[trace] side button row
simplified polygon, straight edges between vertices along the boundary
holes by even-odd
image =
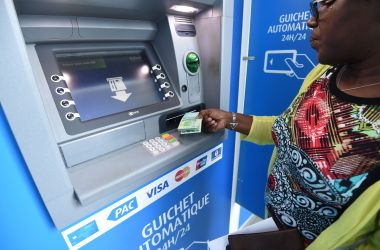
[[[75,106],[75,102],[72,100],[64,99],[60,101],[60,106],[66,109],[72,106]],[[79,113],[69,112],[65,114],[65,118],[69,121],[72,121],[80,117]],[[70,91],[68,88],[64,87],[57,87],[55,90],[56,94],[60,95],[61,96],[65,95],[66,93],[70,93]],[[57,83],[63,80],[65,80],[63,76],[57,75],[55,74],[50,76],[50,78],[52,82]]]

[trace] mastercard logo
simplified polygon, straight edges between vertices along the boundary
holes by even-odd
[[[190,168],[191,167],[187,166],[186,167],[178,171],[175,176],[175,181],[178,182],[182,181],[185,178],[190,174]]]

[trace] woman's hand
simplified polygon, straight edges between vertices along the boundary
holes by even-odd
[[[203,130],[206,132],[216,132],[222,129],[228,128],[232,118],[232,114],[228,112],[218,109],[207,109],[200,111],[199,116],[199,117],[203,119]]]
[[[253,118],[252,116],[236,113],[234,122],[233,117],[231,112],[227,112],[219,109],[206,109],[199,112],[199,117],[203,119],[202,130],[206,132],[216,132],[222,129],[231,129],[235,131],[243,134],[248,135],[252,126]],[[231,124],[232,120],[234,124]]]

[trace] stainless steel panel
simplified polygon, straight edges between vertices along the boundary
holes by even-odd
[[[136,123],[131,124],[87,137],[77,140],[66,143],[60,145],[61,150],[68,168],[84,162],[92,159],[101,155],[114,151],[132,144],[145,139],[144,123],[145,122],[141,121]]]

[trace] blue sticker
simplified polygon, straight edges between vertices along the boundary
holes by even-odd
[[[211,159],[214,160],[220,156],[221,154],[221,148],[218,148],[211,153]]]
[[[73,246],[74,246],[92,235],[99,231],[97,226],[96,221],[93,221],[73,232],[68,235],[68,238]]]

